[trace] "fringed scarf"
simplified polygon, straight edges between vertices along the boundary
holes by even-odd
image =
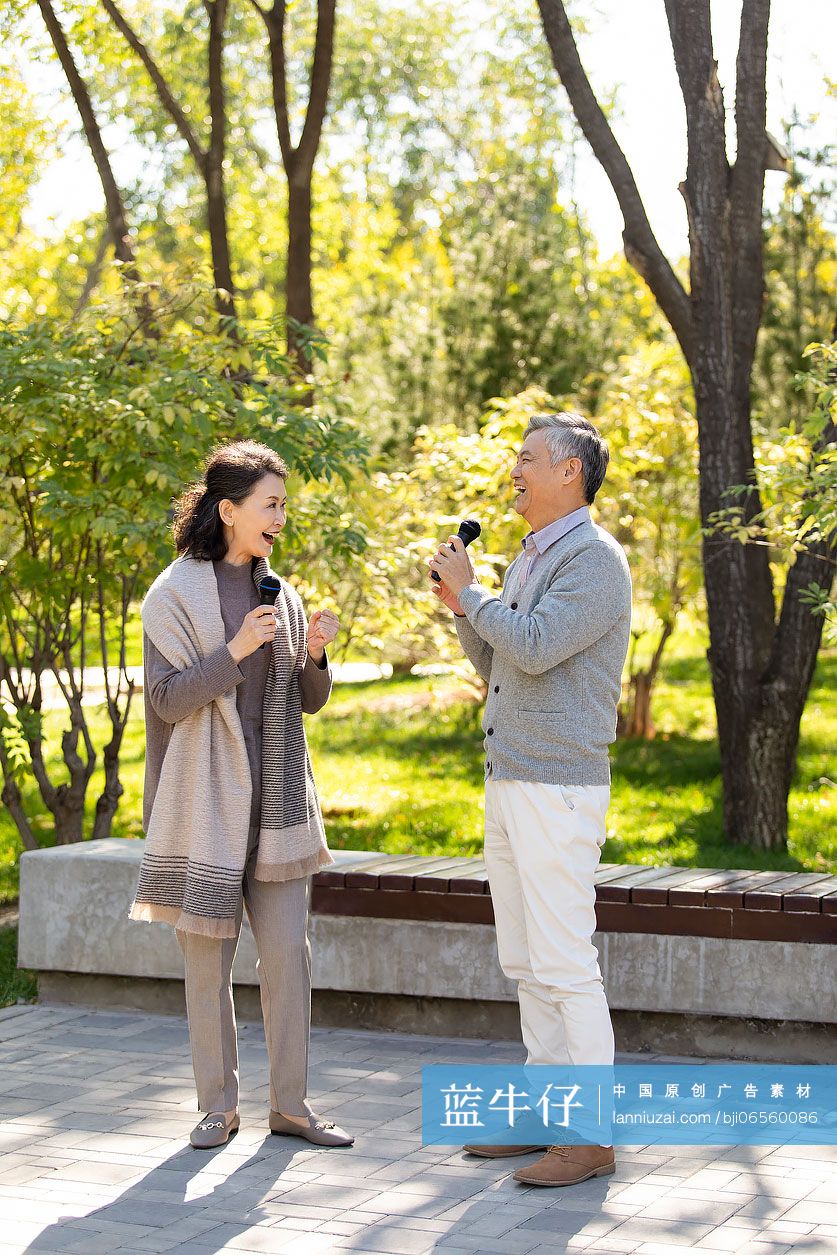
[[[233,689],[173,725],[152,804],[136,896],[129,915],[133,919],[165,922],[185,931],[217,937],[235,936],[248,840],[252,786],[246,747]],[[303,728],[299,679],[307,653],[305,614],[298,594],[283,580],[277,600],[277,626],[263,704],[261,821],[255,877],[265,881],[284,881],[309,875],[333,861],[328,850]],[[143,628],[154,645],[179,671],[195,664],[226,644],[215,570],[211,562],[180,556],[155,580],[141,607]],[[271,572],[265,559],[257,561],[252,575],[256,584]]]

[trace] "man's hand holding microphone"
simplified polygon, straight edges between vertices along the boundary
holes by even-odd
[[[479,536],[481,531],[480,524],[471,518],[461,523],[457,535],[448,537],[448,544],[440,546],[429,564],[434,593],[441,602],[456,615],[463,616],[464,612],[459,601],[460,592],[476,579],[475,572],[466,551],[466,546]]]

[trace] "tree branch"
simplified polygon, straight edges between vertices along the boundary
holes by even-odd
[[[629,165],[596,98],[581,62],[562,0],[538,0],[544,30],[556,70],[568,95],[577,121],[607,176],[616,195],[624,220],[623,242],[627,259],[647,283],[672,327],[687,360],[692,360],[693,329],[688,296],[656,240]]]
[[[101,0],[103,7],[113,23],[139,58],[151,78],[161,104],[172,120],[181,136],[187,144],[198,166],[202,168],[206,155],[184,111],[172,93],[164,77],[145,44],[140,39],[113,0]]]
[[[309,88],[309,99],[303,129],[297,149],[298,161],[308,177],[312,171],[325,117],[332,70],[336,0],[318,0],[316,33]]]
[[[265,10],[254,0],[250,0],[263,20],[267,31],[271,71],[273,105],[278,137],[283,164],[288,175],[294,163],[294,148],[291,140],[287,98],[286,66],[284,44],[284,27],[286,11],[285,0],[276,0],[270,10]]]
[[[37,0],[38,6],[65,75],[81,119],[86,138],[96,165],[106,200],[108,222],[116,256],[126,266],[125,273],[133,280],[139,279],[129,233],[123,200],[114,176],[109,157],[88,91],[75,63],[64,33],[49,0]]]

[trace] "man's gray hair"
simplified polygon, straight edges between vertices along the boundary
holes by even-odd
[[[594,425],[580,414],[572,411],[531,416],[524,434],[524,439],[535,431],[543,431],[552,466],[567,458],[575,457],[581,460],[584,498],[588,504],[592,503],[604,479],[609,460],[608,446]]]

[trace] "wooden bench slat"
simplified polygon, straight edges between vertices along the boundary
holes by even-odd
[[[314,883],[322,886],[337,887],[345,884],[345,873],[381,863],[381,856],[378,852],[332,850],[333,855],[338,856],[334,864],[322,869],[314,875]],[[345,857],[348,853],[355,857]]]
[[[706,906],[743,907],[745,893],[763,891],[769,888],[781,894],[781,885],[790,878],[786,871],[765,870],[757,871],[739,872],[738,879],[728,882],[716,889],[709,889],[706,893]]]
[[[346,888],[378,888],[380,874],[408,866],[415,866],[419,860],[418,856],[411,855],[388,856],[384,855],[377,861],[365,864],[363,868],[357,868],[346,872],[345,882]]]
[[[694,920],[694,935],[724,936],[730,928],[733,935],[752,939],[831,940],[835,933],[834,917],[837,913],[837,877],[825,872],[756,871],[600,863],[595,872],[596,906],[605,912],[606,928],[634,928],[638,931],[680,932],[687,929],[687,921]],[[336,851],[338,863],[314,875],[313,883],[325,913],[354,913],[337,904],[342,900],[360,913],[397,918],[405,910],[404,918],[449,918],[472,922],[493,920],[487,869],[481,856],[382,855],[372,851]],[[430,906],[430,895],[446,895],[450,905]],[[408,906],[412,893],[419,893],[426,905]],[[788,914],[787,927],[779,927],[779,914]],[[812,919],[819,914],[822,923],[818,930]]]
[[[623,877],[626,873],[626,868],[624,864],[599,863],[594,876],[594,880],[596,885],[608,883],[613,880],[617,880]]]
[[[451,880],[455,875],[457,879],[467,879],[471,867],[485,867],[481,859],[460,857],[443,861],[438,865],[435,860],[429,860],[428,868],[424,868],[414,877],[414,890],[421,892],[451,892]]]
[[[484,863],[480,860],[476,860],[476,865],[464,874],[451,877],[449,884],[449,892],[456,893],[486,894],[490,892],[488,882],[488,873]]]
[[[378,874],[379,888],[386,890],[400,890],[404,891],[413,889],[416,875],[426,871],[430,872],[436,867],[451,867],[454,861],[449,858],[417,856],[402,863],[398,867],[382,868]]]
[[[648,885],[639,886],[631,891],[631,902],[643,905],[668,905],[669,899],[669,889],[676,886],[687,885],[693,881],[711,873],[713,869],[701,868],[669,868],[667,875]]]
[[[671,869],[667,867],[654,866],[635,870],[629,875],[596,887],[596,897],[598,901],[607,902],[630,902],[634,886],[642,885],[663,878]]]
[[[750,909],[769,910],[780,910],[785,909],[786,898],[802,891],[807,892],[808,887],[834,878],[822,873],[788,873],[780,880],[761,888],[745,893],[744,905]],[[818,905],[804,909],[820,910]]]
[[[719,888],[734,881],[742,875],[740,870],[719,870],[698,878],[694,882],[672,887],[669,891],[669,904],[680,906],[701,906],[705,904],[706,890]]]

